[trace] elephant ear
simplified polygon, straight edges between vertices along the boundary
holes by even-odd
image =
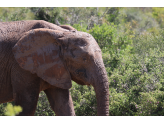
[[[16,60],[20,66],[22,68],[34,74],[35,73],[41,78],[50,84],[60,88],[67,89],[71,88],[72,84],[70,75],[64,64],[64,63],[60,54],[60,43],[59,38],[63,36],[63,33],[60,31],[48,29],[33,29],[35,30],[31,30],[24,35],[15,45],[12,50],[13,50],[13,53]]]

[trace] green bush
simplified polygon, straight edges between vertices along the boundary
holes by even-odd
[[[73,27],[79,31],[88,32],[87,28],[88,27],[82,26],[79,24],[74,24]]]
[[[39,95],[39,97],[36,110],[34,115],[37,116],[54,116],[55,114],[53,110],[51,108],[45,93],[42,91]]]
[[[58,7],[32,7],[29,9],[33,12],[31,13],[34,13],[34,17],[36,17],[33,19],[40,20],[44,20],[52,23],[56,23],[56,19],[57,20],[61,23],[64,23],[64,17],[62,17],[62,8]]]
[[[138,104],[138,112],[137,116],[138,115],[150,116],[157,115],[155,116],[164,115],[164,108],[163,110],[164,103],[163,99],[164,92],[157,90],[155,91],[154,91],[147,93],[141,93],[140,99],[138,100],[140,100],[140,104]]]
[[[0,17],[0,21],[5,21],[3,22],[8,21],[13,21],[26,20],[30,20],[34,19],[34,15],[28,8],[24,7],[19,7],[17,8],[12,7],[8,8],[0,8],[0,13],[1,13]]]
[[[161,27],[162,29],[164,26],[164,22],[163,24],[164,16],[164,8],[162,7],[153,7],[152,10],[153,17],[155,18]]]
[[[116,52],[115,55],[117,55],[117,60],[113,61],[113,57],[107,52],[103,53],[103,57],[107,72],[109,76],[109,80],[110,84],[109,86],[110,90],[110,111],[111,111],[110,115],[140,115],[144,116],[151,115],[159,115],[164,112],[162,107],[163,103],[163,97],[161,97],[163,90],[164,64],[163,60],[164,56],[163,47],[163,31],[161,30],[158,35],[150,34],[150,33],[143,35],[135,36],[133,44],[131,45],[133,48],[133,52]],[[126,100],[123,99],[126,98]]]
[[[0,105],[0,116],[5,116],[5,108],[7,105],[7,103],[3,103],[1,104]]]
[[[14,116],[20,113],[21,111],[22,113],[22,107],[18,106],[14,106],[10,103],[8,103],[6,107],[6,110],[5,115],[10,116]]]
[[[115,89],[110,89],[109,105],[109,115],[112,116],[120,116],[124,115],[122,116],[129,115],[134,115],[136,111],[134,108],[134,105],[132,101],[130,103],[129,96],[125,93],[117,93]]]
[[[77,116],[93,116],[97,115],[97,113],[96,108],[97,110],[96,96],[94,90],[95,89],[91,86],[83,86],[79,85],[74,82],[73,81],[73,85],[71,89],[70,90],[74,105],[75,112]]]
[[[126,49],[131,49],[130,43],[131,45],[132,43],[132,39],[134,36],[134,32],[129,29],[131,28],[127,25],[126,24],[127,28],[122,30],[120,24],[119,26],[115,25],[112,23],[109,25],[108,25],[104,23],[104,24],[100,26],[98,25],[94,25],[94,27],[88,31],[90,32],[88,33],[92,34],[92,35],[98,43],[101,49],[105,52],[109,52],[111,56],[112,55],[116,55],[114,54],[120,51],[124,51]]]

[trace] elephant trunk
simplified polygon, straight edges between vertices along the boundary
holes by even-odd
[[[109,86],[107,74],[103,63],[103,67],[101,63],[101,65],[97,65],[96,74],[97,72],[96,76],[97,75],[94,80],[94,83],[92,84],[94,88],[96,93],[97,103],[97,110],[98,116],[108,116],[109,114]]]

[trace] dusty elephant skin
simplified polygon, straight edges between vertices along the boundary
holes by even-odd
[[[0,67],[1,71],[0,76],[0,103],[3,103],[11,101],[15,101],[15,104],[22,106],[23,110],[19,115],[34,115],[37,103],[38,98],[40,91],[44,91],[47,96],[51,106],[56,115],[60,116],[74,116],[75,114],[72,99],[70,94],[69,89],[72,85],[71,80],[73,80],[79,84],[84,85],[92,85],[95,90],[97,101],[97,111],[98,115],[106,116],[109,115],[109,89],[107,75],[103,62],[100,48],[93,37],[87,33],[77,31],[73,27],[64,25],[63,26],[59,26],[43,21],[38,21],[34,20],[32,21],[2,22],[0,22]]]

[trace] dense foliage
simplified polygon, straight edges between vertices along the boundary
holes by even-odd
[[[86,7],[82,8],[67,8],[69,7],[59,8],[52,7],[50,8],[32,7],[30,8],[0,8],[0,21],[15,21],[20,20],[41,19],[57,24],[67,24],[72,26],[78,30],[87,32],[93,35],[102,50],[104,63],[108,74],[110,84],[109,89],[110,94],[109,107],[110,115],[114,116],[117,115],[139,115],[143,116],[154,115],[164,115],[164,44],[164,25],[163,21],[164,17],[164,8],[110,8],[112,7],[100,8],[97,7],[93,8]],[[96,99],[93,87],[87,86],[81,86],[73,82],[73,86],[70,90],[74,103],[76,115],[80,115],[91,116],[96,115]],[[51,109],[45,93],[41,91],[35,115],[55,115]],[[7,104],[0,104],[0,115],[4,115],[4,108]]]

